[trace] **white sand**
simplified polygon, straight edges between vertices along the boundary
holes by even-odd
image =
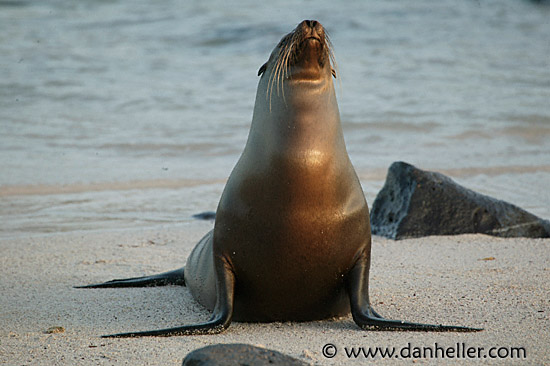
[[[198,222],[188,225],[163,229],[92,233],[88,232],[3,239],[0,243],[1,256],[0,271],[0,365],[179,365],[186,354],[194,349],[217,343],[241,343],[260,344],[314,364],[368,364],[366,359],[350,360],[345,355],[344,347],[402,347],[410,343],[412,347],[449,346],[462,342],[468,347],[484,347],[483,355],[492,347],[526,347],[527,360],[482,358],[469,363],[529,365],[550,364],[550,240],[501,239],[480,235],[428,238],[395,242],[375,237],[373,247],[373,264],[371,274],[371,300],[380,313],[388,317],[412,321],[485,327],[485,331],[477,333],[426,333],[361,331],[350,318],[304,323],[283,323],[261,324],[234,323],[221,335],[164,338],[102,339],[100,335],[109,333],[160,328],[192,323],[209,318],[209,313],[199,306],[185,287],[77,290],[71,286],[124,277],[155,273],[181,267],[196,241],[211,228],[211,223]],[[463,364],[453,359],[416,358],[415,364]],[[321,350],[326,343],[337,345],[338,353],[331,361],[323,357]],[[63,326],[66,332],[55,334],[44,333],[51,326]],[[390,364],[404,361],[377,357],[376,362]]]

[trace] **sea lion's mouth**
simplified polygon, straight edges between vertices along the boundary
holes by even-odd
[[[324,45],[324,42],[317,36],[308,36],[310,37],[306,37],[301,43],[300,41],[300,46],[302,47],[305,45],[316,45],[321,47],[321,49]]]
[[[311,40],[315,40],[320,43],[322,43],[321,39],[319,37],[315,36],[310,36],[306,38],[305,41]]]

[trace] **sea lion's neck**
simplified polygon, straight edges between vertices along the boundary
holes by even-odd
[[[263,151],[268,154],[272,153],[308,151],[309,152],[319,150],[325,153],[333,153],[338,150],[345,149],[337,102],[332,80],[330,76],[317,80],[285,80],[284,85],[270,89],[267,77],[263,77],[259,83],[252,124],[248,140],[247,146],[254,147],[254,151]]]

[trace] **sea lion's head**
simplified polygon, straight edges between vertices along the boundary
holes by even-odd
[[[258,75],[264,77],[268,77],[268,88],[271,92],[275,84],[277,89],[288,81],[316,81],[325,78],[336,77],[336,73],[333,67],[334,61],[331,43],[323,26],[318,22],[314,20],[304,20],[291,32],[284,36],[272,52],[269,60],[258,70]]]

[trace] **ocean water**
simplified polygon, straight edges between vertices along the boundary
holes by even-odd
[[[122,229],[147,226],[186,225],[194,213],[215,209],[224,184],[246,142],[258,80],[257,71],[280,38],[304,19],[319,19],[331,36],[338,65],[338,100],[348,149],[370,205],[383,184],[387,168],[393,161],[406,161],[423,169],[441,171],[469,188],[511,202],[550,220],[550,5],[546,2],[514,0],[483,0],[349,1],[345,7],[330,1],[219,1],[166,0],[162,2],[109,0],[0,0],[0,237],[73,231]]]

